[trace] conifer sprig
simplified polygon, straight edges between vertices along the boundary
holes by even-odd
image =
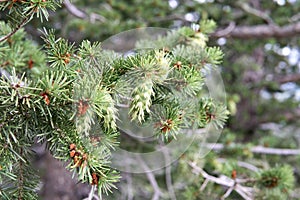
[[[53,10],[54,10],[59,6],[60,6],[63,1],[61,0],[16,0],[12,1],[4,1],[0,2],[0,10],[4,11],[8,11],[9,15],[9,24],[12,29],[7,34],[0,37],[0,42],[4,41],[11,37],[12,36],[36,16],[38,18],[43,22],[44,19],[48,20],[49,14],[48,9]]]
[[[56,37],[53,30],[44,30],[45,51],[47,56],[47,63],[50,67],[38,74],[33,79],[25,73],[18,74],[18,69],[22,68],[27,59],[20,59],[19,63],[11,64],[9,72],[13,72],[11,77],[2,78],[0,96],[3,100],[0,108],[5,111],[11,110],[12,114],[8,114],[2,121],[8,125],[4,132],[3,138],[8,139],[11,150],[25,138],[30,145],[35,137],[40,141],[47,141],[49,149],[54,156],[69,163],[68,168],[76,173],[80,181],[88,183],[98,188],[99,194],[110,192],[119,178],[118,172],[112,169],[110,165],[111,152],[118,143],[118,103],[125,103],[129,109],[129,114],[132,120],[136,120],[140,123],[152,124],[157,136],[168,142],[197,121],[200,128],[215,120],[216,127],[221,128],[227,117],[225,106],[212,101],[208,102],[202,101],[207,106],[201,106],[197,100],[202,93],[205,75],[202,71],[204,61],[216,65],[221,56],[213,54],[217,51],[208,50],[210,54],[206,52],[207,47],[198,48],[192,43],[193,39],[202,40],[195,36],[196,32],[189,28],[183,28],[176,31],[172,31],[165,36],[159,38],[154,50],[141,51],[127,57],[123,57],[116,53],[102,49],[100,43],[92,43],[84,40],[80,46],[76,47],[65,39]],[[15,158],[27,162],[29,158],[25,155],[20,155],[15,149],[13,154],[7,153],[6,161]],[[13,43],[23,39],[16,34],[13,38]],[[15,134],[23,129],[26,131],[23,135]],[[174,38],[180,38],[179,45],[175,43]],[[5,51],[9,51],[12,46],[8,45]],[[32,183],[31,188],[38,187]],[[14,195],[8,191],[7,195]],[[193,103],[188,103],[190,98]],[[8,172],[15,174],[12,170]],[[37,134],[36,130],[40,130]]]

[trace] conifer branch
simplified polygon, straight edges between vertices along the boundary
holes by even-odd
[[[56,38],[53,31],[44,31],[45,50],[47,54],[47,61],[51,68],[33,79],[25,74],[19,79],[19,70],[12,67],[12,77],[1,80],[4,85],[0,87],[2,95],[1,102],[6,102],[2,108],[4,112],[20,106],[29,112],[26,116],[26,126],[35,125],[24,132],[29,133],[31,138],[37,136],[39,140],[48,140],[48,148],[55,157],[65,161],[70,161],[67,168],[77,173],[80,181],[89,183],[97,188],[100,197],[103,192],[107,194],[119,179],[118,173],[110,168],[109,160],[111,155],[111,150],[119,143],[117,138],[118,134],[117,119],[118,111],[114,106],[129,104],[129,114],[132,114],[132,119],[148,123],[152,121],[157,135],[167,139],[175,138],[175,135],[180,134],[182,129],[189,126],[189,121],[195,118],[200,129],[212,120],[218,127],[222,127],[227,117],[225,106],[218,104],[211,99],[201,99],[194,105],[185,103],[186,97],[197,97],[201,94],[204,81],[202,71],[197,67],[204,65],[203,58],[206,64],[210,64],[216,67],[221,61],[223,54],[220,49],[206,46],[207,39],[206,35],[215,25],[212,21],[206,21],[202,26],[208,32],[201,35],[193,29],[186,27],[170,33],[155,43],[159,47],[163,44],[168,47],[168,51],[155,50],[127,57],[120,58],[102,49],[99,43],[84,42],[77,48],[66,40],[62,38]],[[25,170],[17,169],[17,173],[24,173],[19,178],[23,181],[19,193],[20,198],[27,198],[27,195],[35,195],[35,183],[29,179],[31,175],[24,161],[22,165]],[[139,158],[149,181],[153,189],[153,200],[159,199],[163,194],[158,184],[154,173],[150,170],[145,161]],[[171,197],[175,200],[175,192],[172,186],[171,170],[169,166],[166,170],[166,182]],[[25,117],[18,112],[13,114],[20,120],[11,120],[8,115],[2,123],[19,123]],[[178,84],[179,88],[171,87],[168,80],[175,80],[180,81],[185,79],[184,84]],[[178,42],[177,38],[184,38],[181,44],[182,48],[176,48]],[[20,32],[22,37],[16,38],[16,42],[23,42],[24,34]],[[94,134],[94,130],[101,130],[101,136]],[[29,160],[24,148],[25,155],[19,159]],[[168,165],[170,159],[168,154],[165,159]],[[43,56],[40,62],[47,63]],[[13,195],[18,196],[17,189]],[[40,134],[35,131],[40,128]],[[173,57],[170,52],[175,52]],[[10,73],[10,69],[5,69]],[[198,112],[203,114],[198,116]]]
[[[16,28],[6,35],[0,38],[0,42],[7,40],[7,39],[13,35],[25,25],[30,19],[32,15],[32,13],[30,17],[28,17],[28,16],[24,18]]]

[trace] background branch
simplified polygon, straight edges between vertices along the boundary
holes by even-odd
[[[284,155],[300,155],[300,149],[290,149],[276,148],[272,148],[260,146],[255,146],[249,149],[252,153],[263,154]],[[212,143],[208,143],[205,145],[208,149],[209,148],[216,151],[225,149],[226,148],[231,148],[219,143],[214,144]]]
[[[152,200],[158,200],[162,193],[160,190],[157,182],[154,175],[150,169],[142,159],[138,155],[137,158],[144,169],[147,177],[154,191],[154,196],[153,194]]]
[[[224,29],[220,29],[215,32],[210,36],[215,37],[220,37],[221,34],[223,38],[224,37],[227,37],[244,39],[247,38],[254,38],[258,39],[263,38],[271,38],[269,37],[280,38],[291,37],[295,36],[300,35],[300,22],[296,22],[298,23],[293,23],[283,26],[282,27],[273,25],[274,24],[268,25],[264,25],[244,26],[237,26],[232,29],[232,31],[227,33],[227,35],[223,35],[222,32],[224,32]]]
[[[269,24],[274,24],[273,20],[271,19],[267,13],[260,10],[256,9],[252,7],[247,3],[243,2],[237,2],[237,5],[244,11],[255,16],[260,18],[264,20]]]
[[[63,4],[66,8],[68,12],[72,14],[74,16],[81,19],[87,19],[92,23],[94,23],[96,21],[105,22],[106,20],[106,18],[98,14],[94,13],[92,13],[89,15],[85,12],[79,9],[73,4],[68,0],[65,0]]]
[[[300,22],[292,23],[281,27],[275,25],[270,17],[264,12],[252,7],[247,4],[237,4],[241,9],[253,15],[261,18],[265,20],[268,24],[261,25],[245,26],[236,26],[234,22],[231,22],[228,27],[215,31],[211,36],[217,38],[221,37],[242,38],[240,39],[249,38],[268,38],[272,37],[277,38],[291,37],[296,36],[300,34]],[[88,20],[93,23],[96,21],[105,22],[106,18],[98,14],[94,13],[89,14],[83,11],[78,8],[68,0],[65,0],[63,4],[69,13],[70,13],[76,17],[84,20]],[[168,16],[162,17],[157,17],[153,22],[161,22],[168,21],[179,20],[183,22],[189,22],[185,17],[177,14],[173,14]]]
[[[157,17],[153,20],[149,22],[163,22],[168,21],[179,20],[183,22],[191,22],[184,17],[184,16],[176,14],[171,14],[173,15],[170,15],[162,17]]]
[[[214,33],[213,36],[214,37],[224,37],[231,33],[234,29],[236,26],[235,22],[230,22],[228,26],[225,28]]]
[[[165,148],[162,146],[161,148],[165,158],[166,168],[165,166],[165,171],[166,183],[167,187],[170,197],[172,200],[176,200],[176,197],[172,182],[171,167],[171,159],[167,148]]]
[[[253,188],[248,187],[240,185],[238,182],[224,175],[223,175],[219,177],[215,177],[207,173],[202,169],[200,167],[196,166],[196,164],[192,162],[189,162],[189,164],[193,169],[194,173],[199,174],[200,174],[206,179],[207,179],[212,182],[228,187],[229,189],[229,192],[231,192],[230,190],[234,190],[239,194],[246,200],[252,200]],[[222,197],[224,197],[227,195],[228,189],[224,196]],[[233,189],[230,189],[231,188]]]
[[[275,81],[281,84],[289,82],[299,82],[300,80],[300,74],[290,74],[288,75],[276,78]]]
[[[241,161],[237,161],[237,165],[241,167],[243,167],[252,171],[257,172],[258,172],[259,169],[255,166],[249,163]],[[217,160],[222,163],[224,163],[228,162],[228,160],[223,158],[218,158]]]
[[[290,122],[297,121],[300,117],[300,108],[296,108],[292,110],[280,110],[281,115],[279,116],[273,116],[269,114],[269,115],[262,116],[258,119],[257,120],[257,124],[260,124],[272,122],[278,122],[282,120],[283,119],[285,119],[285,121]],[[275,111],[278,113],[279,110]],[[255,118],[254,116],[253,118]]]

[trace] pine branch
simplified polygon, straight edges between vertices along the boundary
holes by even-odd
[[[0,42],[4,41],[11,37],[13,35],[19,30],[29,21],[30,21],[31,18],[33,14],[31,14],[31,15],[24,18],[18,26],[17,24],[17,27],[9,33],[6,35],[0,38]]]
[[[119,179],[118,173],[110,168],[111,151],[118,142],[117,122],[118,110],[114,107],[118,104],[128,104],[132,119],[137,118],[140,122],[153,123],[158,135],[167,139],[181,133],[182,128],[190,127],[190,121],[199,120],[200,127],[205,126],[209,121],[215,122],[216,126],[222,127],[226,120],[226,107],[218,104],[210,99],[199,99],[204,81],[202,68],[207,64],[206,68],[220,64],[223,54],[220,49],[207,47],[207,33],[211,32],[215,25],[212,21],[207,21],[200,26],[204,29],[201,34],[190,28],[184,28],[171,32],[165,37],[160,37],[161,42],[154,43],[159,46],[163,44],[162,49],[126,57],[119,58],[113,53],[102,50],[99,43],[92,44],[86,40],[77,48],[66,40],[62,38],[56,38],[53,31],[45,32],[45,50],[48,56],[48,64],[52,67],[34,79],[30,79],[24,72],[22,77],[17,76],[23,71],[16,72],[14,67],[11,78],[1,80],[1,98],[4,113],[15,109],[19,111],[5,116],[4,120],[14,125],[5,133],[12,138],[12,147],[16,142],[14,132],[25,127],[30,139],[36,137],[40,140],[47,140],[49,149],[53,155],[59,159],[70,162],[67,168],[77,173],[79,180],[97,187],[99,196],[103,193],[107,194]],[[159,199],[163,194],[155,177],[145,162],[139,158],[154,192],[153,200]],[[166,179],[170,196],[175,196],[172,186],[171,170],[169,166],[166,170]],[[24,180],[24,195],[19,190],[19,196],[31,195],[27,191],[28,173],[24,171],[24,176],[19,176],[20,180]],[[183,38],[180,43],[183,47],[177,51],[176,57],[172,52],[178,43],[178,38]],[[171,88],[170,79],[178,83],[179,88]],[[196,98],[197,102],[193,105],[185,100],[189,98]],[[17,172],[23,173],[20,166]],[[167,163],[170,158],[166,154]],[[169,47],[168,51],[161,50]],[[17,127],[14,123],[21,124]],[[28,136],[22,133],[22,137]],[[41,134],[35,131],[40,130]]]
[[[14,24],[18,23],[15,28],[11,32],[4,36],[0,38],[0,42],[4,41],[11,37],[13,35],[32,19],[35,14],[43,23],[43,16],[47,21],[49,14],[47,9],[55,10],[56,6],[59,6],[61,2],[60,1],[62,0],[55,0],[53,1],[33,1],[29,2],[25,1],[11,1],[10,5],[6,7],[5,5],[2,9],[9,9],[9,16],[11,17],[10,21]],[[0,2],[8,2],[10,1],[2,0]]]

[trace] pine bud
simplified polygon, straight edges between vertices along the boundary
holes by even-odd
[[[70,145],[70,150],[74,150],[76,147],[77,146],[73,143],[71,144]]]
[[[70,156],[72,159],[75,155],[76,151],[75,150],[71,150],[70,152]]]

